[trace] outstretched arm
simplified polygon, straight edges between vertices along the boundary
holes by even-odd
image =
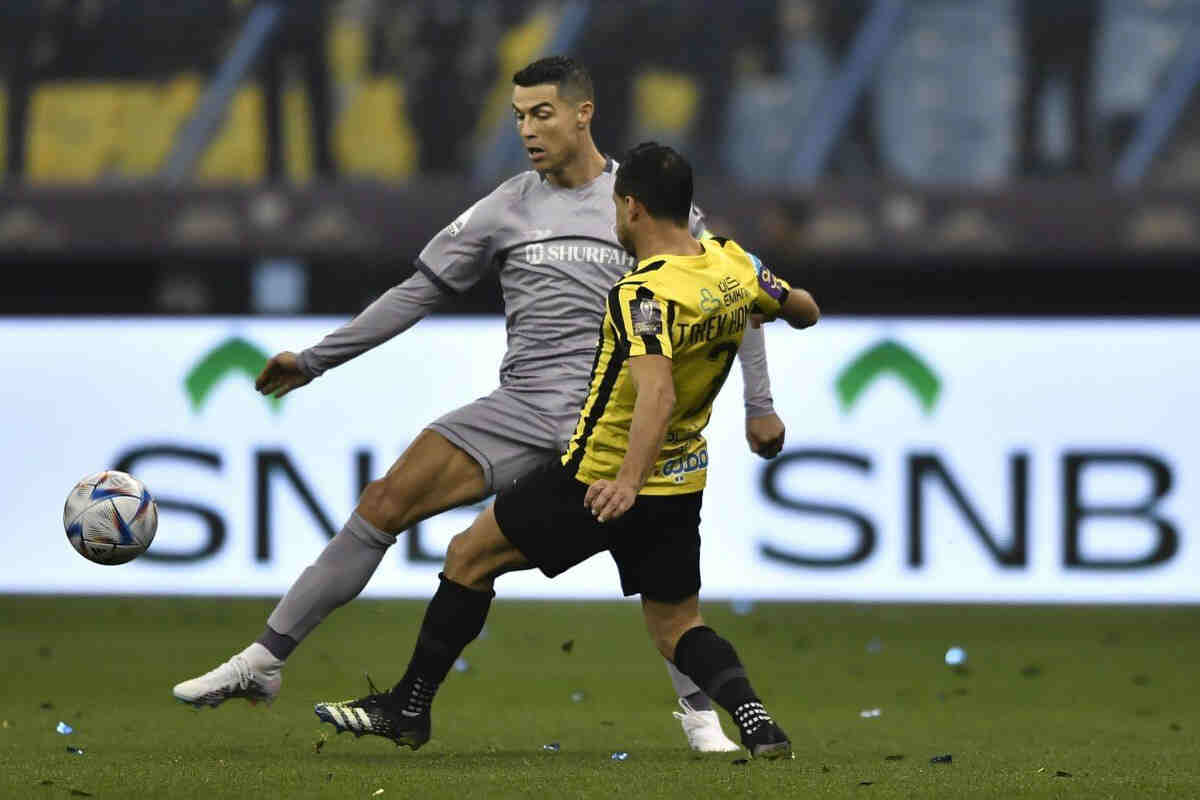
[[[347,361],[403,332],[427,315],[445,299],[472,287],[491,267],[495,252],[494,235],[499,226],[510,194],[503,186],[472,206],[430,240],[416,260],[417,271],[409,278],[386,292],[351,321],[329,334],[319,343],[298,354],[282,353],[272,359],[259,377],[260,391],[286,392],[303,385],[330,369]]]
[[[434,310],[447,295],[423,272],[419,270],[404,282],[388,290],[352,320],[326,336],[317,344],[301,352],[297,357],[299,368],[308,378],[314,378],[407,330]]]

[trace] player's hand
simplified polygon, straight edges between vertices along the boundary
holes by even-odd
[[[637,495],[637,488],[627,484],[601,479],[590,485],[585,496],[584,504],[601,523],[618,518],[629,510],[635,502]]]
[[[281,398],[293,390],[308,384],[312,379],[301,371],[297,355],[289,351],[284,351],[269,359],[257,378],[255,384],[257,390],[264,395],[272,395],[277,398]]]
[[[782,449],[785,436],[785,426],[777,414],[773,413],[763,416],[746,419],[746,438],[752,452],[766,459],[774,458]]]

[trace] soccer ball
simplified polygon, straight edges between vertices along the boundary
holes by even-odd
[[[78,482],[68,495],[64,509],[64,526],[69,543],[84,557],[96,563],[110,565],[125,563],[137,557],[149,547],[156,533],[158,517],[156,504],[147,489],[138,479],[122,471],[108,470],[87,476]]]

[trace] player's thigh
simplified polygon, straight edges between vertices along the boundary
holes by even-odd
[[[490,494],[511,488],[516,480],[542,464],[556,457],[561,451],[561,419],[546,408],[546,398],[535,398],[540,402],[533,402],[527,392],[521,392],[509,387],[501,387],[490,394],[450,412],[431,423],[429,428],[441,434],[476,460],[483,472],[486,489]]]
[[[611,552],[621,578],[622,590],[627,595],[640,594],[645,598],[667,604],[678,603],[700,590],[700,542],[699,527],[702,492],[678,495],[658,496],[639,496],[631,510],[625,515],[626,523],[613,538]]]
[[[551,579],[609,547],[611,530],[620,522],[599,524],[583,503],[587,488],[557,461],[553,461],[522,477],[510,488],[498,494],[494,506],[495,519],[504,536],[535,566]]]
[[[368,484],[359,502],[358,512],[378,528],[395,533],[442,511],[474,502],[486,496],[487,490],[482,468],[474,458],[436,431],[426,429],[419,434],[383,477]]]

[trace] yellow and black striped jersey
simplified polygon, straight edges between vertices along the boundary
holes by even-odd
[[[704,488],[709,453],[702,432],[710,418],[712,405],[732,366],[751,313],[776,316],[790,287],[734,242],[717,236],[702,241],[703,253],[693,256],[666,255],[644,259],[610,290],[586,400],[574,434],[561,460],[582,483],[616,478],[627,451],[636,395],[627,360],[647,353],[671,357],[676,398],[662,451],[641,493],[656,495],[696,492]]]

